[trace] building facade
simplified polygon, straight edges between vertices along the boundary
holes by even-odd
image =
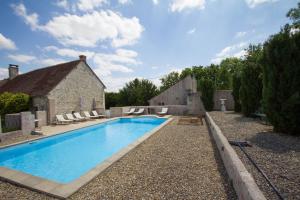
[[[20,75],[16,72],[17,66],[10,66],[9,68],[10,76],[0,88],[0,92],[21,92],[30,95],[32,99],[32,109],[36,111],[41,110],[47,111],[48,119],[48,123],[52,123],[56,114],[60,114],[69,113],[77,111],[79,112],[85,110],[89,111],[94,109],[103,112],[105,108],[105,91],[104,93],[105,86],[102,82],[86,62],[86,57],[81,55],[79,60],[68,62],[36,70]]]

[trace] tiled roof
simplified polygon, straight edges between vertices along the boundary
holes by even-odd
[[[52,66],[35,70],[24,74],[20,74],[11,80],[7,80],[2,86],[0,84],[0,93],[5,92],[20,92],[28,94],[32,96],[43,96],[47,94],[64,78],[80,63],[80,59],[75,61],[73,61]]]

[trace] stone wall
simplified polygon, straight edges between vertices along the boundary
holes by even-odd
[[[20,113],[16,113],[12,114],[6,114],[4,119],[5,121],[5,127],[9,129],[20,130],[21,128],[21,118]]]
[[[38,120],[37,125],[39,127],[46,126],[47,124],[47,112],[45,111],[36,111],[36,119]]]
[[[232,94],[232,90],[216,90],[214,96],[214,108],[212,109],[217,110],[221,110],[221,104],[220,99],[228,99],[225,101],[226,109],[229,110],[234,110],[234,100]]]
[[[52,110],[49,115],[50,117],[50,121],[53,121],[55,114],[69,113],[73,111],[82,111],[86,110],[89,111],[93,109],[99,110],[100,109],[105,109],[104,86],[98,79],[87,65],[82,61],[71,73],[67,75],[65,79],[60,82],[48,95],[49,101],[54,100],[51,110]]]
[[[149,104],[152,105],[187,105],[187,97],[189,93],[193,93],[197,92],[197,83],[196,79],[191,76],[187,76],[187,77],[177,83],[165,91],[149,100]]]
[[[39,111],[43,111],[48,110],[48,101],[47,97],[39,96],[34,97],[32,99],[32,103],[33,109],[34,111],[38,110]]]
[[[30,112],[22,112],[20,113],[21,119],[21,129],[23,134],[31,134],[35,129],[35,119],[34,115]]]

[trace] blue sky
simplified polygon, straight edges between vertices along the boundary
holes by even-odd
[[[267,39],[269,35],[276,33],[288,20],[285,16],[289,9],[296,6],[298,0],[55,0],[51,1],[29,0],[13,0],[9,1],[1,0],[0,15],[0,79],[7,77],[7,67],[9,63],[19,64],[21,73],[47,66],[77,59],[79,54],[83,54],[87,56],[90,65],[107,86],[107,91],[116,91],[128,81],[136,77],[151,79],[155,84],[159,84],[159,78],[172,71],[179,71],[184,68],[196,65],[208,65],[212,63],[218,63],[224,58],[233,56],[242,57],[245,53],[244,49],[251,43],[259,43]]]

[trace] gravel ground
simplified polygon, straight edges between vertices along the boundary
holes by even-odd
[[[204,126],[182,125],[177,125],[178,118],[177,118],[139,146],[126,155],[69,198],[72,199],[173,199],[236,199],[235,193],[231,185],[220,157],[214,144],[213,143],[205,125]],[[2,182],[0,182],[0,199],[51,199],[50,197]]]
[[[231,112],[221,113],[223,112],[211,112],[210,114],[214,120],[221,129],[228,140],[248,140],[254,147],[246,147],[246,150],[249,154],[277,187],[286,199],[300,199],[300,137],[272,132],[272,126],[264,125],[259,120],[243,117],[239,114]],[[238,147],[234,147],[236,151],[250,173],[252,174],[258,185],[263,192],[267,199],[278,199],[277,195],[272,190],[264,179],[253,166],[243,153]]]

